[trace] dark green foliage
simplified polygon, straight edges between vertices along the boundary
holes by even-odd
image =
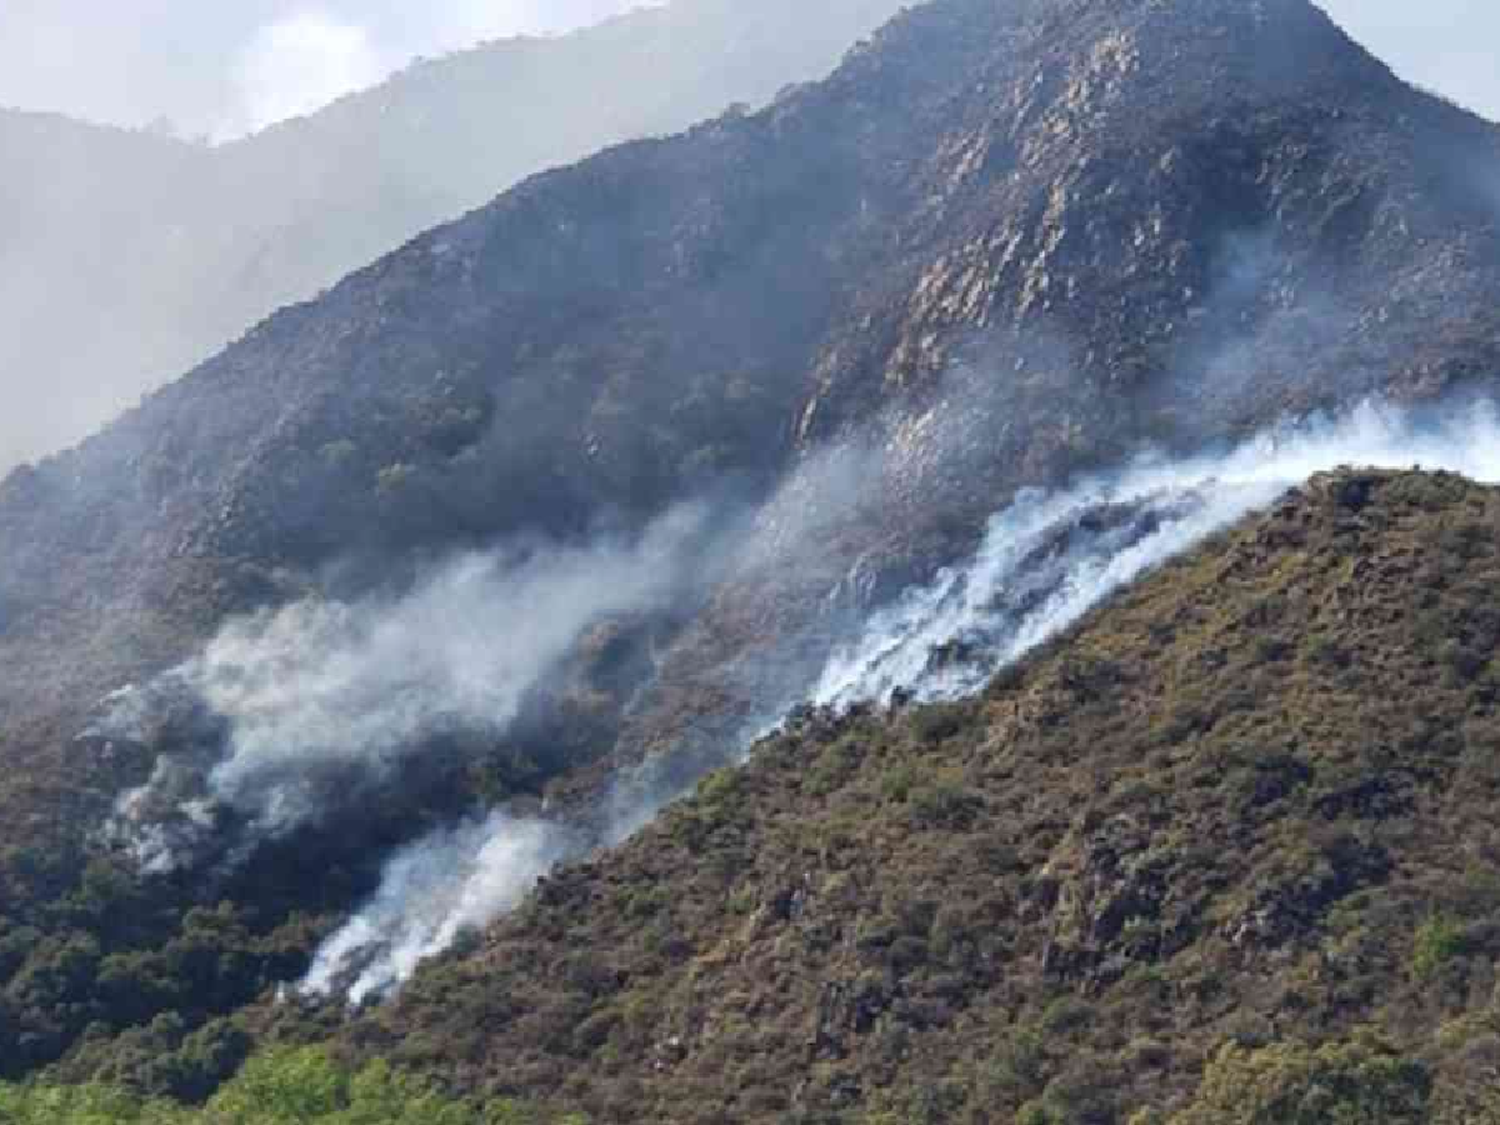
[[[1467,948],[1462,927],[1449,919],[1435,916],[1429,919],[1419,927],[1414,939],[1411,962],[1412,972],[1421,980],[1429,980],[1438,974],[1446,964],[1463,955]]]
[[[546,1115],[512,1103],[499,1102],[486,1106],[444,1096],[430,1084],[400,1073],[377,1061],[353,1073],[340,1067],[326,1052],[316,1049],[282,1049],[256,1056],[202,1108],[187,1108],[172,1102],[140,1096],[101,1084],[67,1087],[38,1084],[15,1087],[0,1086],[0,1122],[4,1125],[588,1125],[581,1118]]]

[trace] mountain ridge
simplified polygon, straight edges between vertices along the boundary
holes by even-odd
[[[163,1014],[208,1031],[273,985],[301,977],[316,947],[375,889],[380,860],[425,831],[508,797],[521,803],[596,791],[600,773],[643,763],[686,774],[740,753],[744,724],[780,701],[762,679],[809,684],[847,622],[822,607],[866,615],[972,549],[989,517],[1019,490],[1118,463],[1146,442],[1193,448],[1370,393],[1416,402],[1493,387],[1500,234],[1483,177],[1500,172],[1494,128],[1401,85],[1309,5],[942,1],[904,14],[825,82],[795,89],[758,114],[731,113],[674,138],[634,143],[541,176],[361,271],[320,299],[283,312],[79,449],[9,477],[0,488],[0,660],[6,803],[24,814],[0,828],[13,955],[3,959],[19,1067],[90,1057],[85,1030],[125,1035]],[[536,737],[400,792],[366,816],[282,841],[226,882],[146,881],[97,846],[95,830],[180,742],[84,739],[106,695],[189,661],[228,619],[306,602],[340,604],[415,583],[433,558],[527,536],[585,545],[598,529],[637,533],[670,506],[721,484],[759,513],[740,561],[686,615],[616,622],[570,658],[580,690],[541,695]],[[847,440],[876,451],[821,491],[779,493]],[[778,526],[807,509],[811,552],[778,554]],[[170,965],[194,957],[211,966],[209,985],[186,996]],[[132,904],[132,929],[111,928],[116,903]],[[327,868],[315,887],[304,878],[309,856]]]
[[[27,417],[0,429],[0,472],[77,440],[146,392],[217,351],[281,305],[304,300],[425,229],[485,203],[529,173],[577,160],[605,144],[681,129],[734,103],[762,103],[784,85],[824,74],[850,44],[897,8],[894,0],[846,0],[798,15],[799,36],[778,34],[788,10],[763,6],[751,11],[713,0],[682,0],[666,8],[642,10],[565,36],[499,41],[409,68],[369,91],[352,94],[320,112],[231,144],[211,148],[138,132],[70,123],[54,115],[0,112],[0,143],[17,172],[7,184],[4,348],[0,360],[18,392],[29,390]],[[66,395],[22,380],[41,369]],[[68,333],[69,317],[90,316],[90,334]]]
[[[1321,475],[1277,504],[1147,577],[962,703],[801,715],[621,849],[559,872],[477,945],[426,967],[396,1001],[357,1016],[341,1034],[361,1058],[375,1053],[458,1079],[461,1087],[583,1110],[603,1121],[901,1120],[1122,1122],[1139,1110],[1183,1110],[1220,1043],[1335,1042],[1362,1027],[1441,1074],[1453,1106],[1484,1091],[1484,1051],[1465,1057],[1457,1025],[1495,1029],[1493,836],[1485,815],[1494,794],[1494,614],[1481,608],[1499,542],[1496,491],[1447,475],[1349,471]],[[1424,927],[1437,917],[1459,938],[1423,962]]]

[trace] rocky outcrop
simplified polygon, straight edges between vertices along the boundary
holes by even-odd
[[[81,847],[131,777],[100,768],[80,787],[74,739],[102,695],[184,659],[229,615],[303,595],[396,586],[432,556],[517,535],[579,541],[601,526],[632,530],[685,496],[733,497],[762,516],[699,606],[639,631],[652,643],[583,714],[561,699],[538,740],[572,750],[554,771],[682,751],[696,765],[723,758],[779,685],[806,683],[851,606],[862,612],[971,547],[987,518],[1021,485],[1054,483],[1148,440],[1189,444],[1374,391],[1412,400],[1493,380],[1500,241],[1489,183],[1500,171],[1493,127],[1401,84],[1303,0],[938,0],[899,16],[825,82],[789,90],[759,113],[732,113],[675,137],[630,144],[532,180],[350,277],[320,299],[282,312],[88,442],[0,484],[0,749],[8,766],[0,852],[56,857],[44,872],[16,861],[13,899],[37,915],[82,864]],[[1109,977],[1134,921],[1170,949],[1179,921],[1156,897],[1159,869],[1089,851],[1092,825],[1058,861],[1056,898],[1028,897],[1029,908],[1055,910],[1057,974]],[[1407,783],[1393,773],[1388,793],[1329,790],[1329,815],[1402,808]],[[1060,729],[1077,694],[1018,702],[1018,716]],[[1269,808],[1297,779],[1271,771],[1245,782]],[[817,475],[837,442],[870,454],[841,475]],[[267,928],[306,906],[279,882]],[[463,780],[444,796],[448,812],[485,797]],[[1184,711],[1169,726],[1188,737],[1202,718]],[[1300,527],[1273,523],[1263,534],[1293,542]],[[337,893],[317,890],[317,908],[338,910]],[[1359,880],[1311,892],[1317,905]],[[79,1032],[97,1009],[70,1007]],[[338,894],[370,889],[352,876]]]

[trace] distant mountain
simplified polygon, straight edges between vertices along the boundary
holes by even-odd
[[[1500,323],[1500,131],[1401,83],[1305,0],[937,0],[899,16],[825,81],[789,90],[758,113],[733,112],[668,139],[635,142],[539,177],[276,316],[73,451],[12,475],[0,489],[0,751],[0,884],[6,896],[2,1058],[18,1074],[62,1058],[75,1074],[141,1072],[140,1055],[175,1060],[151,1080],[180,1092],[221,1071],[247,1026],[229,1014],[305,973],[379,890],[387,860],[420,885],[413,841],[462,850],[496,814],[527,827],[510,838],[535,864],[624,836],[654,809],[620,780],[661,801],[742,752],[788,706],[815,696],[832,655],[910,587],[950,580],[1012,498],[1116,467],[1145,445],[1199,451],[1319,408],[1341,412],[1370,394],[1417,408],[1494,390]],[[441,1019],[412,1017],[446,1036],[427,1061],[519,1059],[518,1087],[567,1095],[564,1056],[611,1074],[610,1026],[582,997],[612,994],[607,963],[518,1055],[478,1023],[452,1051]],[[1131,549],[1182,513],[1136,500],[1037,525],[1039,565],[1092,541]],[[983,632],[922,651],[938,672],[968,669]],[[860,1062],[897,1080],[915,1070],[902,1033]],[[1016,570],[1020,602],[1046,604],[1057,575]],[[397,943],[413,957],[457,939],[459,927]],[[589,1074],[576,1084],[583,1099],[611,1097]],[[488,910],[520,892],[482,886]]]
[[[49,115],[0,111],[0,158],[9,171],[0,193],[0,393],[8,404],[0,429],[0,471],[77,441],[148,392],[214,352],[280,306],[306,299],[425,229],[480,205],[528,175],[632,138],[675,132],[732,104],[762,105],[787,84],[824,76],[847,48],[898,9],[898,0],[837,0],[810,8],[778,0],[753,6],[714,0],[680,0],[562,37],[507,40],[413,66],[380,86],[238,143],[211,149],[137,132],[89,127]]]

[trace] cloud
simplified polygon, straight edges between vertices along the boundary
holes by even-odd
[[[241,50],[235,67],[234,104],[213,133],[218,140],[230,139],[318,109],[348,93],[370,87],[419,56],[438,55],[506,36],[563,32],[593,24],[629,8],[653,6],[624,0],[514,0],[510,3],[464,0],[408,6],[400,11],[343,0],[329,0],[325,5],[284,15],[260,27]]]
[[[0,5],[0,105],[64,113],[87,120],[129,126],[167,119],[183,134],[228,137],[316,108],[345,93],[373,84],[418,57],[460,50],[484,40],[520,34],[550,34],[574,29],[647,4],[623,0],[440,0],[419,4],[398,0],[242,0],[232,4],[206,4],[182,0],[142,0],[129,4],[102,4],[95,0],[17,0]]]
[[[323,11],[300,12],[262,28],[244,49],[235,68],[236,104],[216,134],[222,137],[257,131],[282,120],[310,113],[344,94],[377,83],[390,68],[382,58],[368,29],[343,21]]]
[[[435,0],[417,5],[407,0],[325,0],[311,8],[306,0],[238,0],[233,4],[207,4],[185,0],[141,0],[128,4],[103,4],[93,0],[10,0],[0,6],[0,104],[63,112],[93,120],[136,126],[165,116],[187,133],[225,132],[242,106],[240,67],[272,30],[309,13],[361,36],[379,60],[379,78],[418,56],[460,49],[481,40],[523,33],[546,34],[583,26],[648,3],[629,0]],[[1500,86],[1488,46],[1500,32],[1500,11],[1488,0],[1433,0],[1417,7],[1403,0],[1323,0],[1323,7],[1350,32],[1407,77],[1440,90],[1490,116],[1500,118]],[[313,85],[307,83],[303,100],[291,112],[305,112]],[[329,96],[355,88],[347,84]]]

